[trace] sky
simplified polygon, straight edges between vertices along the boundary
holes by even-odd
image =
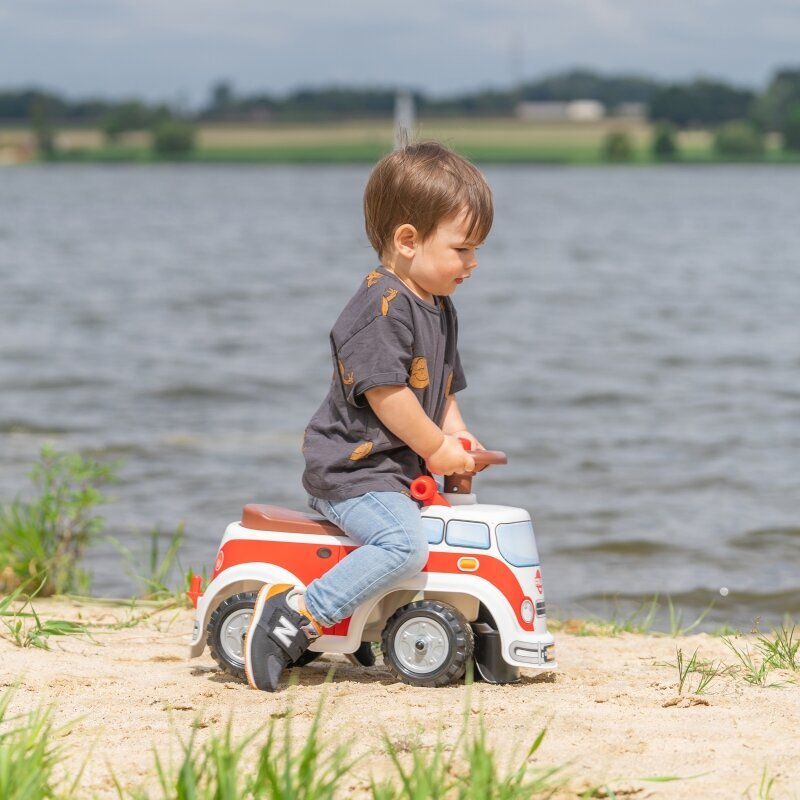
[[[675,82],[703,75],[750,88],[762,88],[777,67],[800,66],[800,0],[457,0],[405,0],[400,4],[369,0],[304,0],[292,3],[269,0],[0,0],[0,90],[34,85],[55,90],[70,97],[137,97],[196,105],[206,101],[212,83],[227,79],[239,95],[262,91],[279,96],[302,86],[399,86],[440,96],[490,87],[501,88],[581,65],[605,73],[635,73]]]

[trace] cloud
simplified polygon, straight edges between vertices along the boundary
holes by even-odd
[[[606,72],[627,71],[677,79],[703,73],[753,85],[761,84],[774,67],[799,60],[795,54],[800,32],[796,1],[780,0],[765,4],[751,0],[677,0],[671,4],[632,0],[476,0],[408,0],[401,5],[362,0],[334,3],[312,0],[292,4],[253,0],[29,0],[0,5],[4,42],[0,52],[0,74],[5,85],[41,83],[75,95],[137,93],[153,98],[171,97],[180,89],[200,98],[215,79],[228,78],[243,91],[283,92],[308,84],[404,85],[440,94],[492,85],[507,86],[523,74],[529,78],[581,64]]]

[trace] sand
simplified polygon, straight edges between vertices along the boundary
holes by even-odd
[[[154,748],[167,763],[179,764],[180,746],[194,728],[198,745],[232,718],[237,736],[251,732],[272,719],[281,719],[291,705],[298,736],[309,728],[322,693],[327,694],[321,731],[328,741],[349,741],[352,755],[364,755],[342,785],[342,797],[364,797],[371,775],[388,775],[389,766],[381,736],[383,731],[401,747],[419,737],[423,745],[433,745],[439,731],[447,743],[456,740],[466,702],[475,718],[482,709],[492,746],[500,752],[500,763],[517,765],[541,729],[547,727],[544,741],[531,760],[533,767],[562,766],[566,783],[558,797],[576,797],[590,785],[608,785],[617,797],[654,798],[758,798],[762,775],[774,780],[771,797],[800,797],[800,674],[772,671],[768,679],[784,686],[750,686],[740,674],[716,677],[701,697],[677,688],[676,650],[732,665],[736,660],[721,639],[704,634],[676,639],[655,635],[583,636],[557,631],[558,672],[526,672],[518,685],[420,689],[394,682],[384,667],[355,667],[340,656],[328,656],[292,673],[299,682],[274,694],[258,692],[220,672],[208,654],[187,660],[192,610],[106,607],[89,602],[39,600],[35,608],[43,620],[57,618],[109,624],[152,615],[131,627],[93,630],[93,640],[84,636],[51,637],[49,651],[19,647],[7,638],[0,639],[0,691],[20,682],[11,709],[21,712],[44,705],[53,707],[57,725],[78,720],[63,741],[70,773],[86,762],[79,797],[117,797],[110,770],[124,787],[154,786]],[[665,783],[646,780],[658,776],[679,778]],[[325,675],[335,665],[333,682],[325,686]]]

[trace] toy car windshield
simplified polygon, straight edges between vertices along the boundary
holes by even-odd
[[[499,551],[505,560],[516,567],[525,567],[538,566],[540,562],[532,524],[529,520],[510,523],[501,523],[496,526],[496,534]]]

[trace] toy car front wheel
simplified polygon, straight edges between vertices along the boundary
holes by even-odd
[[[231,596],[218,605],[210,617],[207,630],[210,653],[221,669],[238,678],[246,680],[244,665],[244,637],[249,627],[257,596],[257,592],[247,592]],[[318,652],[306,650],[292,666],[303,666],[310,663],[322,654]]]
[[[424,600],[411,603],[398,609],[388,621],[382,636],[382,648],[385,665],[396,678],[411,685],[426,687],[439,687],[447,685],[462,677],[473,654],[474,640],[471,627],[462,614],[455,608],[439,601]]]

